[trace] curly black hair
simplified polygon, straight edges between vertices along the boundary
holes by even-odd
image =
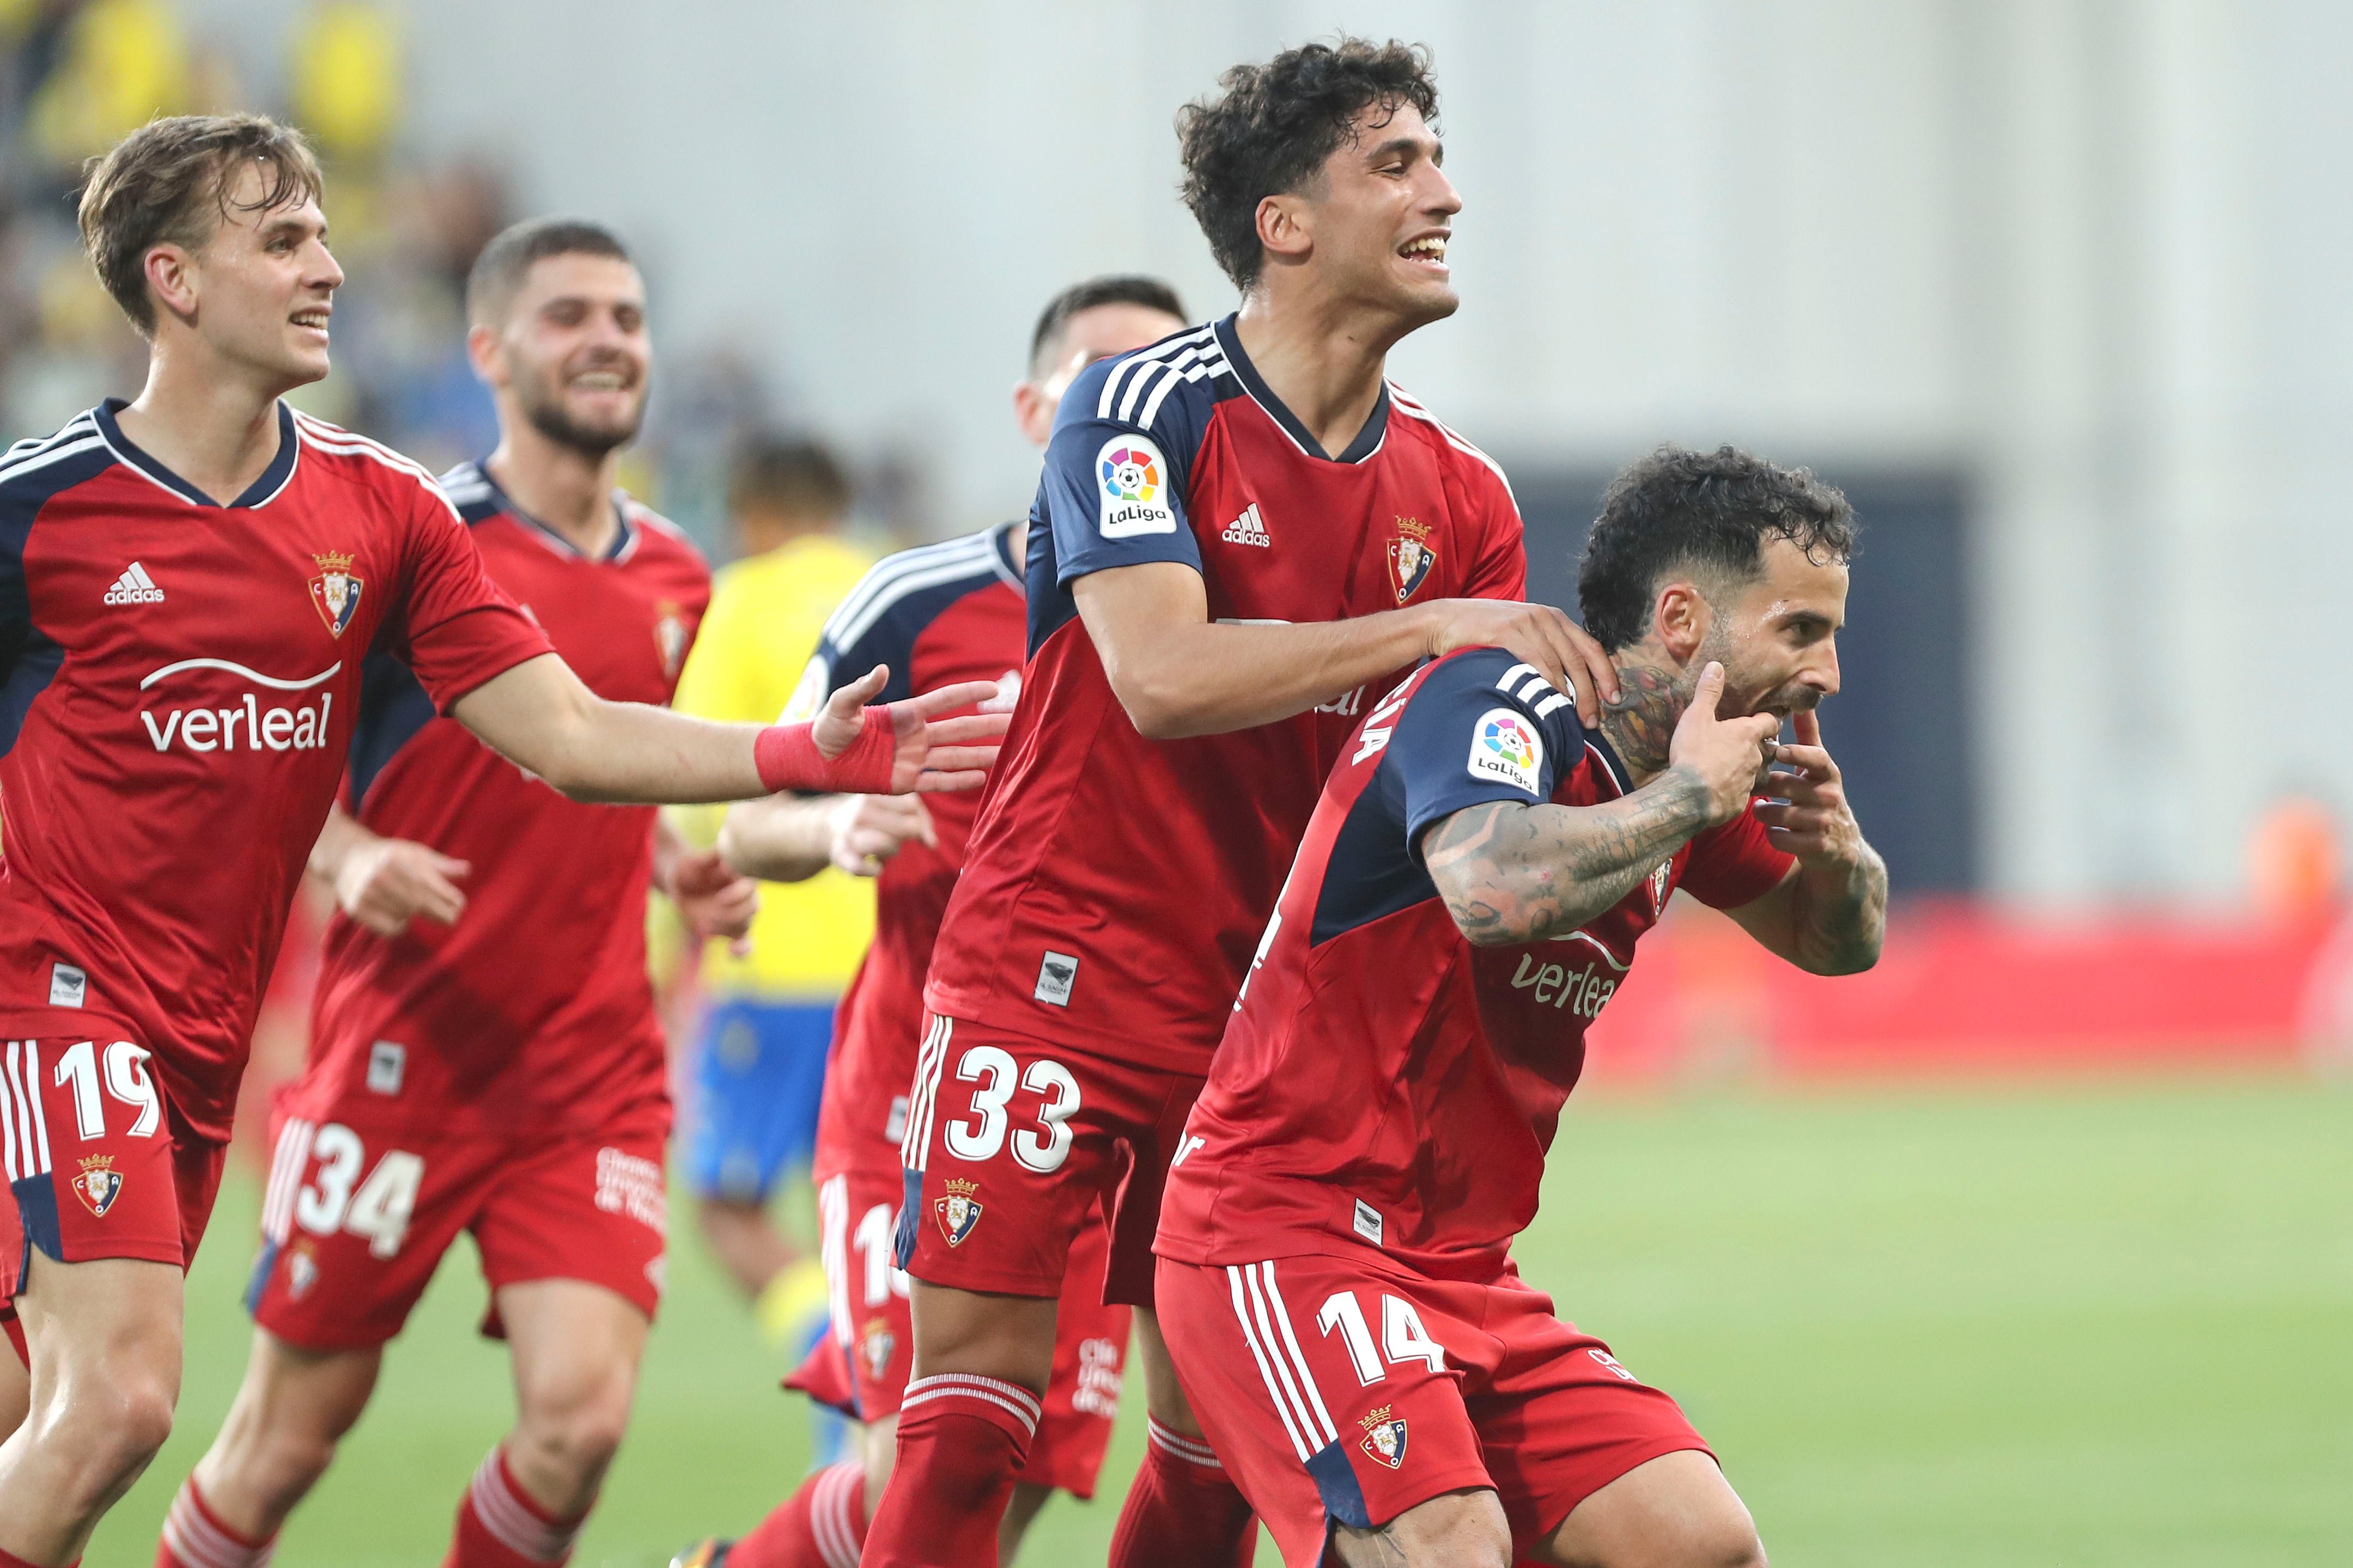
[[[1703,454],[1669,444],[1625,468],[1610,484],[1588,542],[1577,580],[1584,626],[1611,653],[1640,641],[1650,628],[1654,596],[1664,580],[1683,572],[1745,583],[1760,575],[1765,542],[1788,539],[1818,563],[1852,559],[1860,526],[1844,494],[1804,468],[1786,468],[1727,445]]]
[[[1257,208],[1266,196],[1297,191],[1315,175],[1330,154],[1350,138],[1355,117],[1372,105],[1389,112],[1409,104],[1434,126],[1439,100],[1427,47],[1391,40],[1384,45],[1344,36],[1333,44],[1315,43],[1283,51],[1263,64],[1240,64],[1220,76],[1221,96],[1187,104],[1178,111],[1177,123],[1185,176],[1181,194],[1204,231],[1219,268],[1246,293],[1256,281],[1264,263],[1256,226]]]

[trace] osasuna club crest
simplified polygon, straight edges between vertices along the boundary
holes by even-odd
[[[1650,875],[1648,880],[1655,916],[1662,916],[1665,904],[1671,893],[1670,879],[1672,861],[1662,862]]]
[[[70,1184],[77,1196],[95,1216],[103,1218],[119,1196],[123,1185],[122,1174],[111,1169],[112,1156],[100,1155],[81,1159],[79,1173],[72,1178]]]
[[[364,581],[350,573],[355,558],[348,553],[330,552],[312,556],[322,571],[308,583],[311,598],[332,635],[339,639],[351,624],[363,593]]]
[[[880,1380],[889,1367],[895,1350],[895,1335],[891,1332],[888,1320],[878,1317],[870,1321],[863,1330],[860,1343],[860,1354],[871,1380]]]
[[[1369,1457],[1394,1470],[1401,1467],[1407,1449],[1408,1434],[1406,1420],[1390,1416],[1391,1406],[1383,1406],[1358,1422],[1366,1430],[1360,1446]]]
[[[952,1178],[945,1182],[946,1195],[935,1200],[933,1206],[943,1235],[952,1247],[957,1246],[970,1235],[981,1217],[983,1206],[973,1197],[977,1189],[977,1183]]]
[[[665,678],[674,680],[680,673],[690,640],[687,626],[680,605],[671,600],[658,603],[654,635]]]
[[[1398,605],[1408,602],[1425,581],[1436,560],[1428,542],[1432,529],[1412,518],[1399,517],[1396,520],[1398,534],[1387,544],[1387,561]]]

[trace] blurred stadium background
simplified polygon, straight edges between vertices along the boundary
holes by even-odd
[[[1658,440],[1744,443],[1846,485],[1869,526],[1829,731],[1900,896],[1887,957],[1870,977],[1828,984],[1774,971],[1686,909],[1597,1030],[1596,1088],[1572,1109],[1524,1269],[1694,1412],[1786,1563],[2346,1563],[2353,1552],[2353,933],[2343,900],[2353,740],[2340,665],[2353,562],[2341,451],[2353,418],[2351,10],[2314,0],[1662,0],[1662,4],[993,5],[619,4],[619,0],[0,0],[0,438],[38,434],[140,380],[141,352],[79,259],[70,215],[80,161],[155,111],[255,107],[294,118],[331,158],[328,213],[351,280],[338,301],[335,374],[301,401],[438,467],[488,449],[491,412],[462,360],[458,289],[476,248],[514,216],[565,210],[611,222],[638,250],[655,291],[657,393],[628,481],[726,559],[726,460],[755,435],[818,437],[847,456],[872,548],[966,530],[1027,503],[1035,472],[1005,405],[1036,309],[1055,288],[1095,270],[1161,272],[1205,315],[1230,299],[1176,194],[1172,111],[1229,64],[1334,28],[1427,40],[1440,68],[1463,310],[1400,351],[1395,374],[1506,464],[1526,512],[1536,592],[1567,602],[1583,525],[1609,470]],[[772,1386],[778,1366],[683,1229],[633,1434],[578,1561],[654,1563],[695,1533],[747,1526],[807,1463],[807,1417]],[[480,1284],[452,1266],[394,1356],[378,1404],[286,1536],[280,1562],[367,1564],[430,1560],[459,1485],[507,1411],[499,1353],[470,1335]],[[214,1430],[243,1362],[252,1173],[234,1183],[192,1281],[190,1359],[179,1436],[91,1550],[91,1565],[145,1563],[170,1489]],[[300,1059],[304,951],[294,942],[259,1049],[258,1083]],[[1114,1509],[1050,1509],[1028,1562],[1098,1561]]]

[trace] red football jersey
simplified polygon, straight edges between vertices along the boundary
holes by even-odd
[[[1474,947],[1458,931],[1419,858],[1421,831],[1459,809],[1491,801],[1596,805],[1628,791],[1627,773],[1599,732],[1581,730],[1572,701],[1503,650],[1478,648],[1428,664],[1370,711],[1324,791],[1170,1172],[1155,1251],[1184,1262],[1219,1265],[1371,1245],[1430,1276],[1490,1279],[1535,1211],[1546,1152],[1584,1061],[1584,1032],[1630,972],[1639,938],[1655,923],[1677,886],[1715,908],[1737,907],[1769,891],[1793,863],[1749,813],[1689,840],[1620,902],[1569,935],[1514,946]]]
[[[406,663],[440,709],[509,668],[550,650],[546,639],[492,584],[452,506],[423,470],[381,446],[279,405],[280,452],[260,479],[227,506],[216,504],[121,436],[112,399],[44,440],[18,444],[0,463],[0,803],[5,803],[5,877],[0,879],[0,1006],[11,1037],[95,1031],[94,1014],[119,1020],[142,1037],[169,1100],[199,1137],[227,1138],[251,1030],[297,882],[336,788],[359,707],[364,656],[377,647]]]
[[[1314,711],[1243,731],[1167,742],[1145,741],[1114,697],[1071,595],[1073,580],[1095,571],[1147,562],[1179,562],[1202,573],[1211,617],[1236,622],[1328,622],[1444,596],[1521,597],[1525,576],[1520,517],[1498,468],[1388,384],[1350,449],[1328,456],[1257,376],[1229,319],[1084,371],[1063,397],[1031,521],[1027,566],[1029,656],[1021,693],[934,955],[926,998],[934,1010],[1152,1067],[1201,1073],[1328,770],[1362,706],[1362,688]]]
[[[830,1172],[849,1168],[860,1152],[895,1163],[909,1089],[923,1034],[923,988],[944,914],[955,888],[979,805],[977,791],[924,795],[938,847],[911,840],[884,865],[877,880],[875,937],[839,1005],[818,1134],[817,1168]],[[994,680],[1001,687],[990,708],[1010,707],[1019,687],[1024,642],[1024,596],[1008,525],[893,555],[872,567],[827,623],[794,709],[811,710],[834,690],[865,675],[878,663],[890,666],[890,684],[874,700],[882,703],[962,681]]]
[[[666,1055],[646,966],[646,908],[657,807],[575,803],[504,759],[434,708],[405,667],[372,656],[343,804],[372,832],[422,843],[470,864],[466,907],[452,927],[418,919],[402,937],[383,939],[338,912],[326,931],[307,1069],[285,1102],[288,1115],[325,1120],[356,1100],[395,1122],[412,1117],[435,1130],[601,1125],[639,1105],[666,1101]],[[588,689],[609,700],[667,704],[710,595],[710,572],[700,553],[671,523],[617,493],[618,532],[609,553],[594,559],[515,507],[480,465],[467,464],[440,481],[468,522],[490,576],[535,620]]]

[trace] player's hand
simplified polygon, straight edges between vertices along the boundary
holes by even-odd
[[[744,957],[752,952],[747,932],[760,905],[757,881],[732,871],[717,850],[683,851],[671,862],[667,890],[690,932],[699,941],[726,939],[734,956]]]
[[[1794,743],[1772,747],[1775,770],[1767,774],[1763,792],[1778,798],[1760,801],[1754,807],[1757,818],[1768,828],[1773,842],[1803,863],[1850,866],[1860,864],[1865,854],[1865,841],[1846,797],[1840,770],[1821,742],[1818,713],[1809,709],[1793,715]]]
[[[443,856],[421,844],[396,838],[370,837],[345,854],[332,881],[338,905],[348,917],[377,935],[389,938],[406,933],[412,920],[420,916],[446,926],[453,923],[464,908],[467,898],[455,883],[470,873],[470,863]]]
[[[979,786],[996,760],[999,741],[1011,722],[1008,713],[972,713],[945,717],[996,696],[996,682],[958,682],[888,706],[896,742],[890,793],[894,795],[969,790]],[[836,690],[813,723],[811,739],[828,759],[839,756],[856,739],[863,724],[863,709],[888,681],[888,666],[877,665],[868,675]]]
[[[1433,601],[1429,607],[1436,621],[1429,651],[1435,658],[1462,647],[1501,647],[1532,667],[1557,689],[1573,694],[1581,721],[1588,729],[1598,725],[1605,704],[1620,698],[1619,681],[1613,665],[1598,642],[1556,606],[1500,600],[1461,599]]]
[[[832,864],[850,876],[878,877],[884,862],[893,857],[911,839],[936,848],[937,840],[929,812],[917,795],[856,795],[844,797],[832,814],[829,858]]]
[[[1725,670],[1720,662],[1711,661],[1702,669],[1691,700],[1677,723],[1669,743],[1670,768],[1687,768],[1698,778],[1707,793],[1707,826],[1712,827],[1737,817],[1748,806],[1762,767],[1772,760],[1780,721],[1774,714],[1757,714],[1725,720],[1717,715],[1725,683]]]

